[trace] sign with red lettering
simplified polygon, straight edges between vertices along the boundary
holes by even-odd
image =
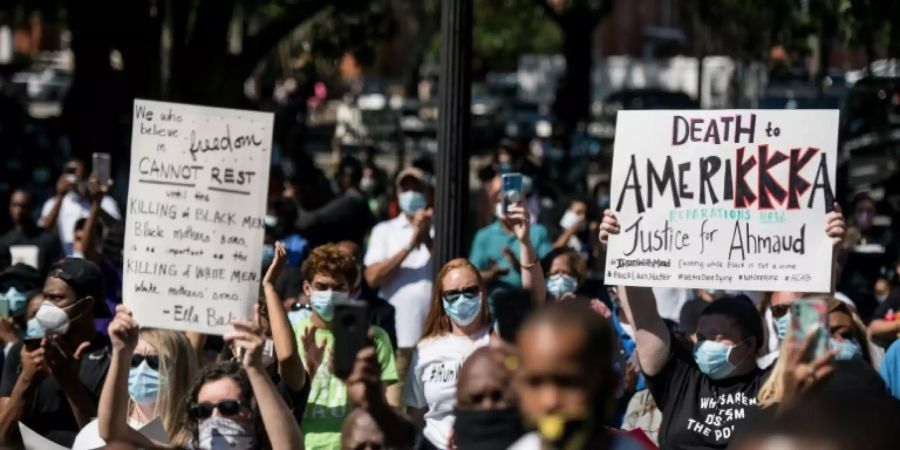
[[[272,138],[273,114],[142,100],[135,100],[134,107],[131,158],[124,256],[123,300],[141,326],[219,334],[232,333],[231,319],[252,319],[254,306],[258,299]]]
[[[827,292],[831,290],[832,247],[826,232],[827,213],[833,211],[839,112],[835,110],[708,110],[699,111],[619,111],[617,121],[611,185],[611,204],[622,230],[610,238],[606,262],[606,284],[641,286],[773,291]]]

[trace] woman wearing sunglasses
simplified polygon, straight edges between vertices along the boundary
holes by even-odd
[[[460,368],[467,357],[479,348],[489,344],[491,332],[491,323],[485,286],[477,268],[467,260],[462,258],[449,261],[441,270],[435,280],[430,308],[424,327],[423,334],[412,355],[409,372],[403,395],[404,403],[411,408],[410,414],[420,425],[424,422],[424,434],[426,447],[444,449],[452,447],[451,432],[454,420],[453,412],[456,401],[456,389]],[[514,231],[520,243],[520,265],[522,269],[523,287],[533,289],[537,287],[543,297],[543,284],[534,250],[529,239],[529,217],[526,209],[513,204],[504,219]]]
[[[121,329],[122,323],[118,318],[109,325],[114,354],[120,353],[120,365],[110,367],[98,407],[98,419],[84,427],[76,438],[75,448],[94,448],[104,445],[103,440],[124,438],[125,434],[141,428],[159,417],[166,434],[174,445],[185,445],[191,438],[183,411],[183,399],[187,396],[197,365],[195,354],[184,335],[174,331],[155,329],[141,329],[135,333],[136,341],[129,355],[123,354],[122,343],[112,331]],[[112,387],[124,387],[115,394],[123,400],[114,406]],[[130,314],[127,308],[120,305],[116,311],[124,314]]]
[[[241,363],[229,362],[212,366],[206,369],[190,391],[184,390],[178,392],[172,414],[183,427],[176,436],[167,428],[170,443],[155,442],[130,427],[125,426],[129,402],[135,397],[141,397],[136,381],[142,378],[154,378],[139,375],[141,370],[149,371],[156,362],[152,355],[139,353],[142,333],[127,307],[119,305],[109,331],[113,349],[110,367],[98,407],[99,434],[103,439],[126,442],[139,447],[168,448],[172,446],[203,450],[225,448],[236,450],[257,449],[302,449],[302,437],[298,426],[263,366],[262,353],[265,341],[258,323],[237,320],[232,322],[235,332],[225,337],[226,343],[241,350],[243,357]],[[171,382],[174,378],[170,371],[162,370],[167,375],[159,377],[159,395],[172,389]],[[167,351],[159,351],[158,366],[168,368]]]

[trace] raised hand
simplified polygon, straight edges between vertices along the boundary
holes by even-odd
[[[620,232],[620,226],[614,212],[610,209],[606,209],[603,214],[603,218],[600,225],[599,240],[601,244],[605,246],[608,242],[609,236],[617,234]]]
[[[26,347],[22,345],[21,353],[22,369],[19,377],[32,385],[42,380],[50,373],[45,358],[45,348],[39,347],[32,351],[28,351]]]
[[[287,260],[287,254],[285,245],[281,242],[275,242],[275,256],[266,273],[263,278],[263,284],[273,284],[278,278]]]
[[[301,337],[301,341],[305,357],[307,373],[313,378],[323,362],[326,348],[326,342],[323,338],[322,344],[317,346],[315,328],[309,325],[304,331]]]
[[[413,237],[412,245],[417,246],[420,244],[425,243],[430,236],[433,213],[433,208],[425,208],[415,213],[413,217],[412,223],[415,229]]]
[[[133,318],[130,309],[121,304],[116,306],[116,314],[108,328],[108,332],[112,346],[114,351],[125,351],[132,354],[138,342],[138,333],[139,327],[137,323]]]
[[[72,179],[72,174],[62,174],[59,178],[56,184],[56,190],[58,195],[64,195],[75,188],[76,184]]]
[[[787,360],[783,376],[783,384],[784,388],[783,403],[787,403],[798,395],[807,391],[811,388],[827,379],[833,372],[832,358],[837,354],[837,349],[830,349],[819,357],[813,360],[810,356],[810,350],[818,334],[812,331],[801,344],[789,343],[785,348],[787,354],[780,355]]]
[[[521,242],[528,240],[530,235],[530,214],[527,209],[519,204],[510,204],[507,212],[501,219],[507,227],[513,231],[517,239]]]
[[[844,218],[842,214],[840,205],[836,202],[834,204],[834,210],[828,214],[827,219],[826,232],[831,240],[833,246],[836,247],[844,240],[847,230],[847,226]]]
[[[262,363],[262,353],[265,342],[262,329],[257,318],[257,321],[237,320],[233,320],[231,323],[235,330],[235,332],[225,336],[226,343],[230,344],[236,350],[243,350],[243,354],[241,362],[245,369],[255,369],[261,371],[265,369]]]

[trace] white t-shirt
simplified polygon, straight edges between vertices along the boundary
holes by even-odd
[[[86,425],[80,430],[73,443],[72,450],[92,450],[102,448],[106,446],[106,442],[99,436],[98,419],[94,419]],[[139,431],[147,437],[160,442],[168,442],[161,419],[157,418],[145,424],[142,424],[128,419],[128,424],[131,428]]]
[[[479,348],[489,344],[491,327],[486,327],[472,336],[458,336],[450,334],[426,339],[419,343],[413,353],[403,394],[403,402],[410,407],[428,409],[424,416],[425,422],[424,435],[436,448],[445,448],[454,422],[453,410],[455,406],[457,381],[462,364],[469,355]]]
[[[654,287],[652,289],[656,299],[658,312],[662,318],[678,323],[680,319],[680,313],[685,303],[693,298],[693,292],[691,289],[675,288],[666,288]]]
[[[69,192],[63,198],[57,219],[57,223],[60,240],[67,246],[73,243],[74,237],[74,227],[76,222],[81,218],[85,218],[89,215],[91,203],[88,198],[83,198],[73,192]],[[101,202],[101,208],[112,217],[121,221],[121,215],[118,206],[113,198],[109,196],[105,196]],[[53,207],[55,202],[55,198],[50,198],[43,204],[41,215],[42,220],[49,214]]]
[[[425,245],[420,245],[409,253],[400,266],[379,290],[379,296],[389,302],[395,309],[395,325],[398,348],[413,348],[421,337],[424,322],[429,312],[432,292],[432,263],[430,251]],[[411,241],[415,228],[405,215],[401,214],[396,218],[377,224],[372,231],[364,261],[366,266],[386,261],[404,249]]]

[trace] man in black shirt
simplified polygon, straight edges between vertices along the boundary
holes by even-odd
[[[63,257],[62,248],[58,236],[53,232],[49,232],[38,226],[34,219],[33,212],[33,200],[29,192],[20,189],[13,192],[10,198],[9,212],[13,228],[0,238],[0,269],[12,266],[12,259],[10,247],[19,245],[36,246],[38,250],[38,269],[43,277],[52,265]]]
[[[79,430],[97,415],[97,403],[109,365],[110,345],[107,337],[96,332],[94,326],[95,309],[103,308],[104,288],[102,273],[94,263],[83,259],[67,258],[53,267],[44,284],[43,291],[44,302],[35,316],[46,335],[39,341],[27,341],[17,344],[11,349],[0,380],[0,398],[4,407],[0,411],[0,445],[9,443],[17,439],[17,421],[21,422],[38,433],[63,446],[70,447]]]

